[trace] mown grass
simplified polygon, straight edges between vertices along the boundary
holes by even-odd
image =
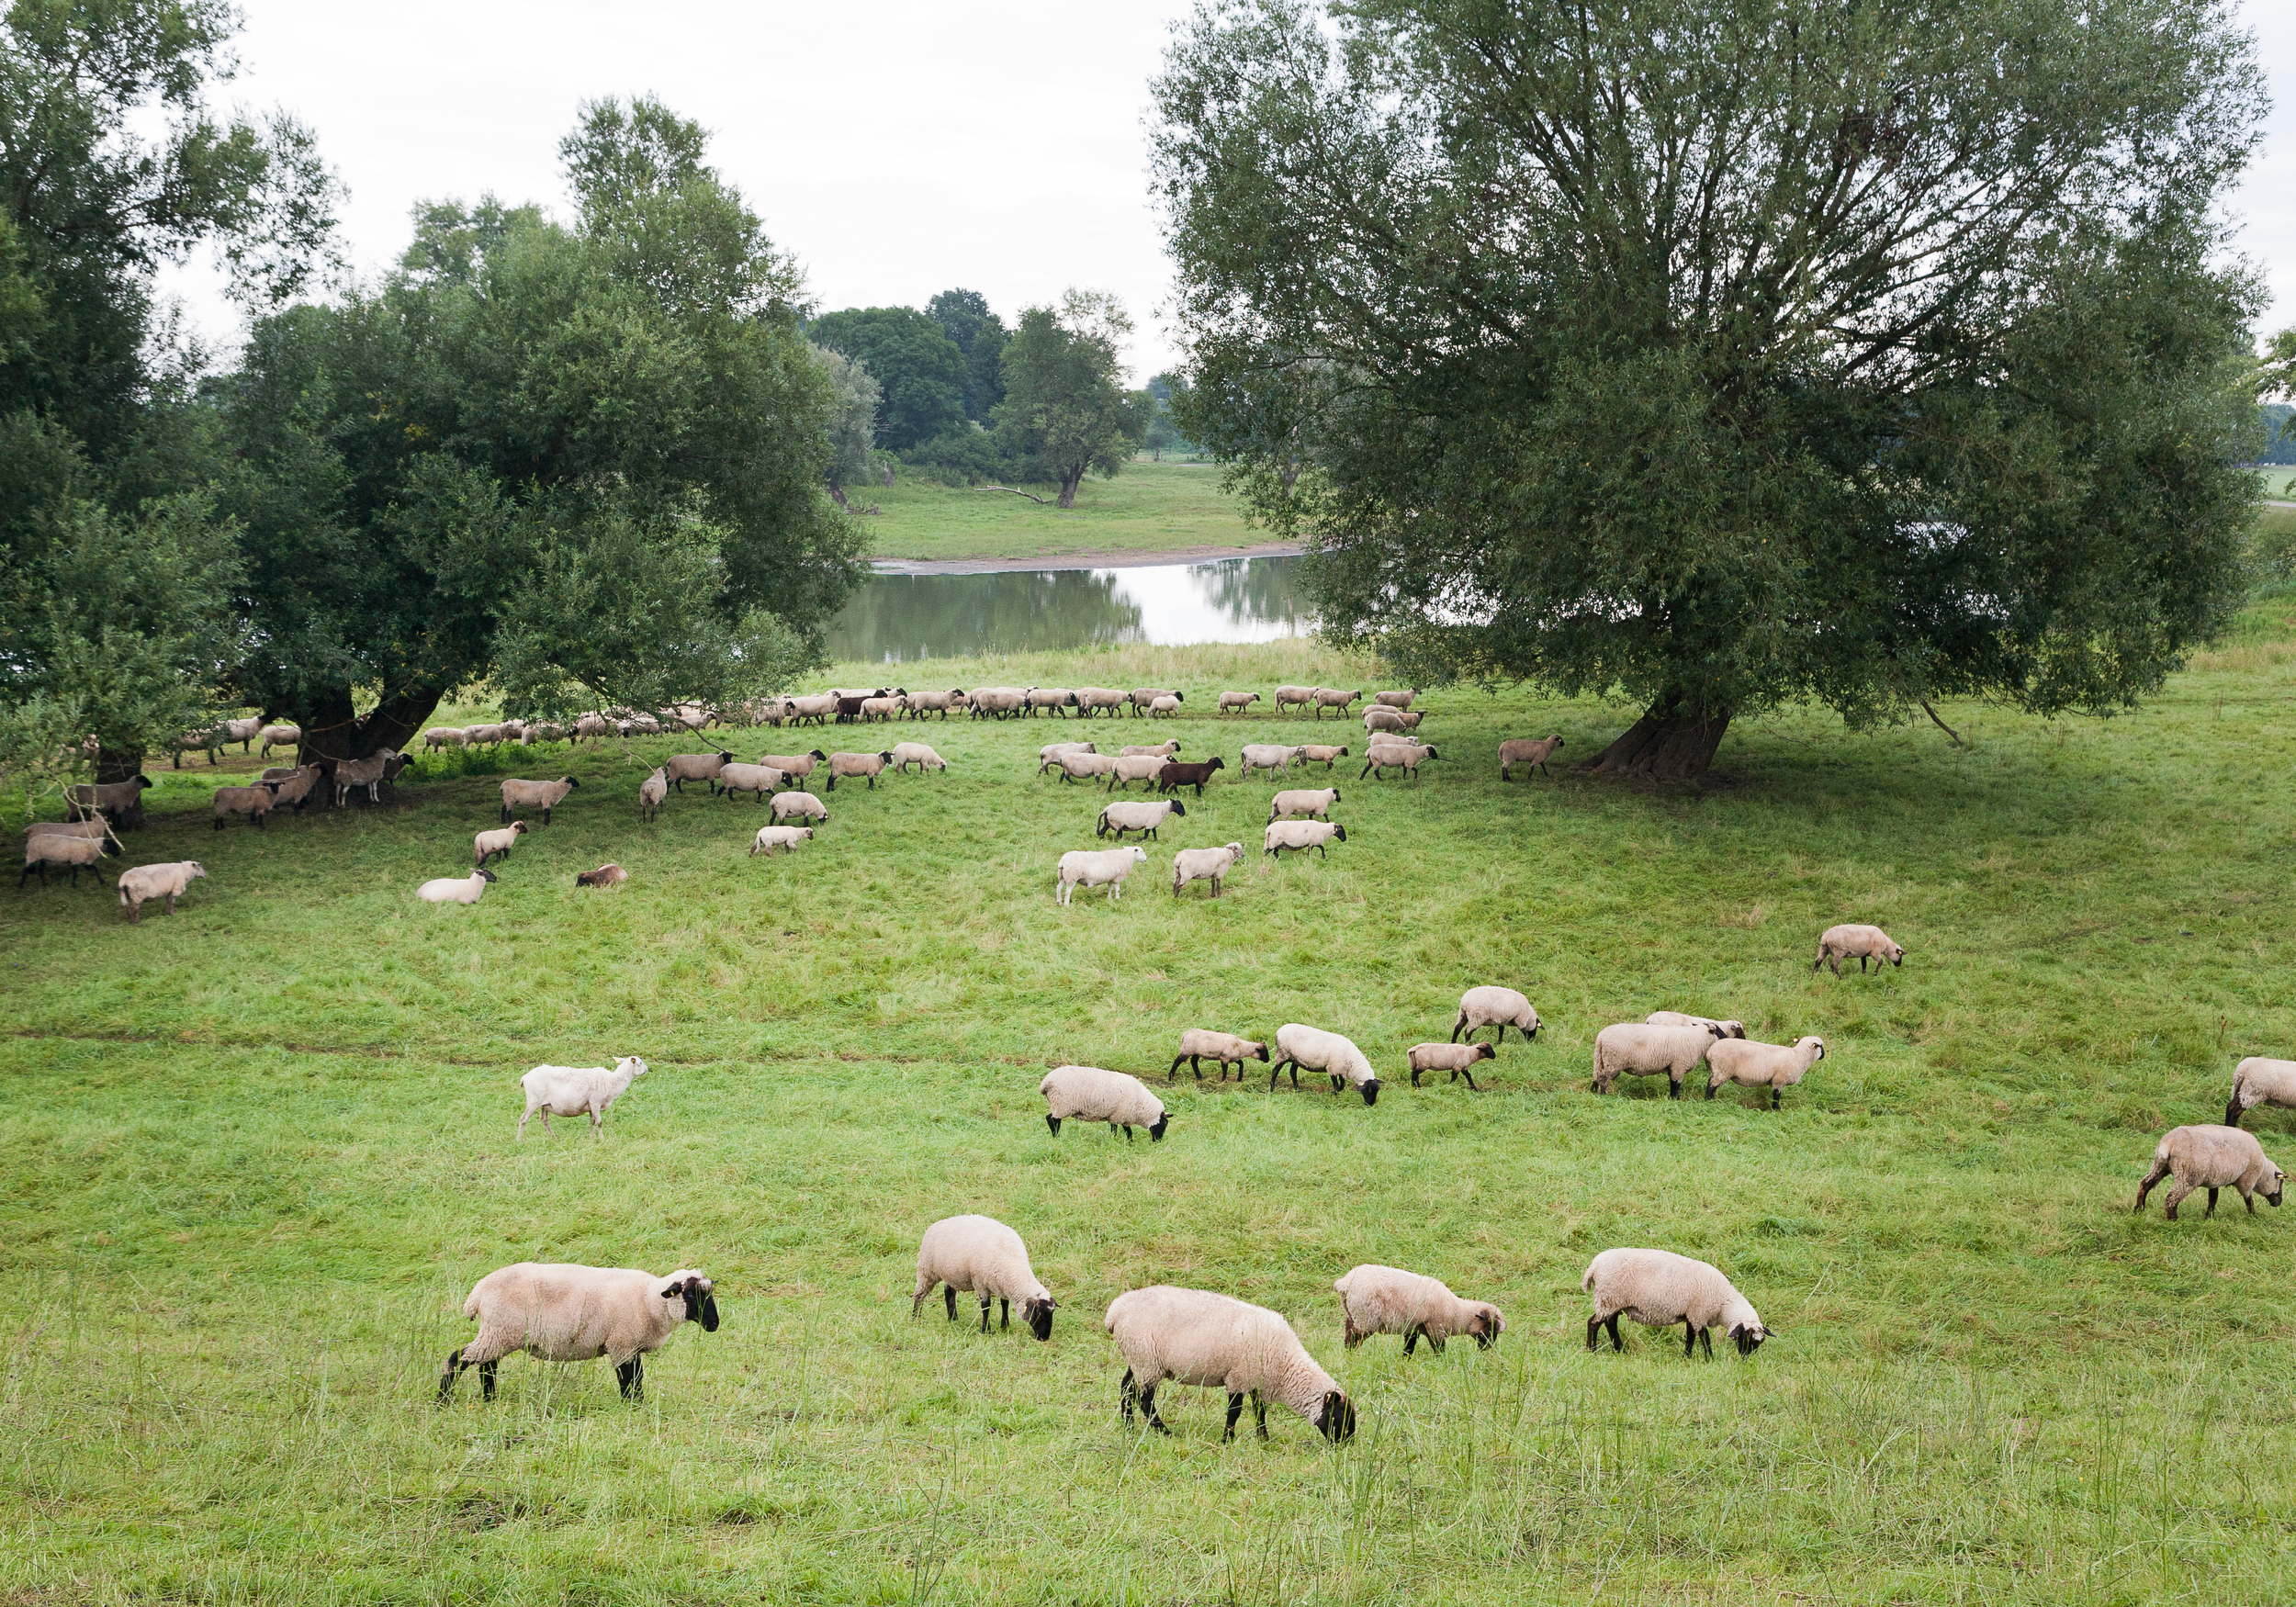
[[[1561,731],[1578,758],[1620,729],[1627,710],[1455,690],[1425,699],[1439,748],[1423,790],[1341,780],[1350,839],[1326,860],[1248,861],[1221,899],[1170,897],[1153,859],[1122,901],[1052,905],[1052,858],[1087,841],[1097,797],[1032,774],[1047,723],[929,725],[951,772],[833,793],[830,824],[795,858],[744,858],[760,810],[690,793],[642,826],[632,800],[670,738],[504,761],[584,783],[475,908],[416,906],[411,886],[458,868],[495,809],[490,773],[411,779],[396,808],[209,831],[204,762],[163,775],[132,860],[199,857],[212,872],[178,912],[127,927],[108,893],[51,886],[0,901],[9,1037],[0,1046],[0,1275],[9,1335],[0,1395],[0,1587],[30,1601],[2199,1601],[2288,1600],[2296,1580],[2288,1217],[2130,1215],[2133,1188],[2164,1125],[2218,1117],[2234,1058],[2296,1045],[2284,982],[2295,605],[2266,604],[2135,718],[2046,724],[1974,705],[1944,709],[1967,747],[1925,725],[1857,736],[1808,713],[1740,723],[1721,749],[1728,782],[1692,797],[1542,779],[1502,788],[1489,756],[1499,736]],[[1176,1391],[1170,1441],[1120,1430],[1104,1302],[1157,1279],[1222,1288],[1281,1309],[1364,1408],[1359,1439],[1337,1453],[1279,1410],[1269,1444],[1220,1445],[1217,1394]],[[507,1362],[498,1402],[429,1403],[475,1277],[527,1256],[712,1272],[726,1326],[676,1338],[629,1409],[604,1369]],[[1036,1080],[1065,1059],[1161,1075],[1184,1025],[1266,1032],[1295,1017],[1347,1030],[1393,1078],[1375,1108],[1310,1088],[1179,1083],[1164,1144],[1043,1129]],[[1660,1006],[1739,1014],[1771,1039],[1819,1031],[1832,1051],[1782,1110],[1586,1093],[1593,1034]],[[1577,1275],[1595,1250],[1655,1242],[1717,1261],[1782,1332],[1751,1359],[1686,1364],[1664,1333],[1588,1357]],[[1152,649],[956,666],[956,679],[1183,686],[1190,752],[1301,730],[1305,722],[1211,717],[1219,687],[1377,675],[1298,641],[1255,648]],[[975,1208],[1014,1222],[1064,1306],[1049,1345],[907,1317],[916,1237],[933,1218]],[[1405,1361],[1393,1339],[1344,1351],[1331,1279],[1366,1259],[1420,1267],[1507,1310],[1503,1343]],[[1537,1044],[1503,1050],[1490,1093],[1406,1086],[1401,1050],[1447,1031],[1458,991],[1482,980],[1524,986],[1547,1019]],[[514,1144],[520,1072],[620,1052],[651,1062],[595,1145],[568,1129]],[[1839,918],[1877,919],[1908,948],[1905,969],[1874,978],[1809,974],[1816,931]],[[1221,780],[1162,846],[1255,839],[1272,783]],[[612,857],[633,871],[617,893],[577,893],[572,872]],[[2296,1118],[2250,1118],[2285,1164]],[[745,759],[801,739],[737,735]]]
[[[1131,461],[1114,478],[1087,478],[1079,489],[1075,508],[1065,511],[1001,490],[939,485],[901,473],[893,487],[872,486],[848,493],[855,507],[876,505],[879,514],[859,516],[870,533],[872,557],[918,559],[1058,557],[1238,548],[1265,544],[1270,536],[1245,524],[1234,500],[1221,490],[1221,472],[1214,465]],[[1028,488],[1051,503],[1058,488],[1040,486]]]

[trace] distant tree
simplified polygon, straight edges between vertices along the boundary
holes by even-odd
[[[1026,308],[1003,354],[1006,397],[996,411],[998,451],[1019,478],[1058,484],[1060,508],[1073,508],[1078,485],[1088,469],[1114,477],[1139,441],[1142,424],[1136,403],[1120,388],[1121,343],[1132,327],[1120,304],[1111,294],[1070,290],[1057,311],[1050,307]]]
[[[1133,399],[1136,415],[1142,421],[1141,446],[1160,462],[1165,451],[1194,451],[1194,444],[1187,438],[1176,419],[1173,402],[1176,394],[1185,395],[1185,380],[1169,374],[1158,374]]]
[[[990,311],[986,298],[976,292],[960,288],[940,292],[929,302],[927,310],[964,355],[964,406],[967,417],[985,425],[1003,394],[1001,354],[1008,334],[1000,320]]]
[[[882,307],[836,311],[814,320],[806,332],[815,343],[862,362],[882,388],[883,398],[875,444],[889,450],[903,451],[965,427],[963,354],[934,319],[909,308]]]
[[[872,469],[876,416],[881,403],[881,389],[863,364],[840,353],[816,345],[812,348],[835,389],[837,399],[828,429],[830,454],[826,478],[832,497],[841,508],[847,506],[844,487],[867,476]]]

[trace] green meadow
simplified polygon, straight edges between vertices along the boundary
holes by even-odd
[[[53,884],[0,897],[0,1600],[106,1602],[2083,1603],[2274,1601],[2296,1596],[2290,1214],[2129,1211],[2161,1130],[2220,1118],[2234,1060],[2296,1048],[2287,978],[2296,601],[2264,602],[2135,716],[2043,723],[1978,704],[1942,708],[1965,747],[1925,723],[1861,735],[1807,710],[1739,722],[1696,795],[1496,775],[1497,740],[1559,731],[1581,759],[1623,728],[1626,708],[1457,688],[1429,694],[1424,785],[1338,779],[1349,838],[1324,859],[1258,856],[1272,782],[1220,776],[1129,884],[1053,906],[1053,859],[1091,841],[1097,795],[1035,773],[1058,721],[725,736],[737,756],[923,739],[950,770],[836,788],[819,837],[792,857],[745,857],[762,810],[688,792],[642,825],[636,786],[680,738],[424,761],[388,806],[211,830],[205,760],[163,768],[125,863],[197,857],[211,877],[130,927],[108,891]],[[1169,1439],[1121,1427],[1106,1302],[1162,1280],[1227,1291],[1280,1309],[1358,1404],[1361,1432],[1337,1450],[1279,1407],[1267,1442],[1222,1443],[1217,1392],[1168,1389]],[[650,1358],[643,1405],[621,1403],[607,1365],[505,1361],[497,1401],[433,1399],[473,1281],[525,1258],[709,1272],[725,1321]],[[1381,683],[1378,668],[1300,642],[965,662],[940,683],[1176,685],[1187,712],[1154,730],[1198,756],[1309,729],[1306,720],[1214,718],[1220,688]],[[1593,1034],[1662,1006],[1744,1017],[1759,1038],[1822,1034],[1830,1052],[1784,1104],[1588,1094]],[[1778,1332],[1752,1357],[1689,1362],[1666,1332],[1588,1355],[1581,1270],[1613,1244],[1668,1246],[1721,1265]],[[932,1219],[979,1209],[1017,1226],[1061,1306],[1049,1343],[909,1313],[916,1242]],[[1405,1358],[1392,1337],[1344,1350],[1334,1279],[1367,1260],[1421,1269],[1506,1312],[1502,1343]],[[1181,1028],[1200,1024],[1267,1036],[1289,1019],[1347,1032],[1390,1078],[1375,1107],[1317,1083],[1164,1081]],[[1486,1093],[1407,1084],[1405,1049],[1447,1034],[1460,991],[1491,981],[1529,993],[1545,1030],[1501,1051]],[[419,905],[414,884],[466,867],[505,773],[581,779],[475,907]],[[1044,1126],[1037,1080],[1072,1060],[1147,1076],[1173,1110],[1165,1142]],[[647,1058],[598,1142],[571,1124],[514,1142],[524,1070]],[[1817,932],[1847,918],[1880,922],[1908,951],[1886,975],[1811,974]],[[1220,899],[1168,889],[1173,849],[1239,838],[1254,850]],[[2296,1114],[2248,1118],[2284,1165],[2296,1154]],[[618,892],[578,892],[574,873],[612,859],[631,871]]]
[[[1057,487],[1024,487],[1038,501],[1006,489],[940,485],[902,473],[895,485],[848,489],[854,508],[875,507],[876,515],[861,515],[870,533],[870,556],[893,559],[1058,558],[1187,551],[1217,556],[1220,550],[1265,545],[1269,534],[1246,525],[1236,501],[1221,489],[1221,470],[1212,464],[1132,460],[1114,478],[1086,478],[1071,511],[1053,506]]]

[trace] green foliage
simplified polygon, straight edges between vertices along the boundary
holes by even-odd
[[[990,433],[967,426],[921,444],[901,455],[905,463],[935,472],[935,478],[944,484],[975,485],[1000,478],[1002,467],[996,438]]]
[[[2262,464],[2281,465],[2296,464],[2296,407],[2286,403],[2268,403],[2259,407],[2260,422],[2266,444],[2253,461]]]
[[[1007,470],[1017,478],[1057,484],[1061,508],[1073,507],[1077,486],[1089,469],[1115,477],[1139,442],[1142,421],[1133,401],[1120,388],[1121,341],[1132,329],[1129,318],[1113,295],[1070,290],[1060,306],[1026,308],[1001,359],[1007,394],[995,413],[997,447]]]
[[[960,288],[939,293],[929,301],[926,310],[964,355],[964,409],[968,419],[985,426],[1004,393],[1000,356],[1008,334],[999,318],[990,310],[985,298],[977,292]]]
[[[1142,421],[1140,445],[1160,462],[1165,452],[1194,452],[1197,448],[1178,426],[1173,408],[1176,392],[1185,399],[1186,376],[1162,373],[1154,376],[1145,388],[1131,396],[1136,417]]]
[[[816,345],[813,350],[833,386],[836,399],[828,429],[830,454],[826,477],[829,485],[838,490],[869,474],[874,465],[875,423],[883,391],[862,363],[832,350]]]
[[[883,403],[878,418],[877,444],[897,453],[965,427],[965,357],[935,320],[906,307],[844,309],[815,319],[806,329],[810,340],[861,362],[883,388]]]

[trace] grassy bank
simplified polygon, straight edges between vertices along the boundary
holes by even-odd
[[[1266,543],[1267,534],[1246,526],[1234,501],[1220,489],[1220,470],[1212,465],[1134,461],[1112,479],[1086,478],[1071,511],[1052,506],[1057,488],[1028,488],[1047,501],[1043,505],[1007,491],[937,485],[903,476],[893,487],[871,487],[850,495],[856,506],[874,504],[881,512],[866,518],[872,557],[929,559],[1061,557],[1244,547]]]
[[[634,789],[671,739],[502,761],[584,783],[475,908],[417,906],[412,884],[456,870],[495,810],[490,761],[437,763],[388,810],[209,831],[204,762],[163,775],[130,862],[197,856],[212,872],[178,913],[127,927],[107,893],[53,887],[0,900],[9,1038],[0,1042],[0,1273],[8,1317],[0,1589],[31,1601],[1772,1602],[2275,1601],[2295,1590],[2288,1215],[2131,1216],[2128,1202],[2163,1126],[2218,1117],[2234,1057],[2296,1047],[2283,978],[2296,603],[2267,604],[2136,718],[2048,724],[1958,706],[1964,749],[1926,725],[1859,736],[1810,714],[1740,723],[1720,752],[1730,782],[1694,798],[1494,775],[1498,738],[1560,730],[1581,757],[1623,727],[1627,710],[1459,691],[1431,695],[1424,788],[1340,780],[1350,839],[1325,860],[1247,860],[1218,903],[1156,880],[1175,847],[1256,837],[1273,784],[1220,780],[1165,837],[1122,901],[1052,905],[1052,858],[1089,841],[1096,796],[1032,774],[1047,724],[930,726],[950,773],[835,791],[820,837],[793,858],[744,858],[760,810],[689,793],[641,826]],[[1105,1301],[1159,1279],[1221,1288],[1280,1309],[1359,1402],[1363,1433],[1340,1453],[1278,1409],[1268,1444],[1220,1445],[1217,1394],[1172,1391],[1169,1441],[1120,1430]],[[471,1282],[520,1257],[709,1270],[726,1320],[654,1358],[643,1408],[619,1405],[606,1369],[506,1362],[497,1403],[429,1404]],[[1831,1051],[1780,1111],[1585,1091],[1593,1033],[1662,1006],[1743,1016],[1763,1038],[1822,1033]],[[1588,1357],[1578,1274],[1599,1248],[1661,1243],[1722,1264],[1781,1333],[1751,1359],[1688,1365],[1662,1332]],[[1291,643],[962,664],[954,678],[1182,686],[1190,753],[1296,732],[1303,721],[1213,719],[1219,687],[1372,680],[1371,670]],[[916,1239],[932,1219],[977,1208],[1019,1226],[1063,1307],[1049,1345],[907,1317]],[[1393,1079],[1374,1108],[1309,1087],[1162,1081],[1181,1027],[1266,1032],[1292,1018],[1348,1031]],[[1507,1311],[1503,1344],[1404,1360],[1391,1338],[1344,1351],[1331,1280],[1363,1260],[1416,1266]],[[1403,1048],[1446,1033],[1459,990],[1484,980],[1523,986],[1548,1021],[1536,1044],[1503,1050],[1490,1093],[1406,1085]],[[1149,1074],[1175,1112],[1164,1144],[1043,1129],[1036,1080],[1068,1059]],[[520,1072],[622,1052],[651,1062],[596,1144],[568,1129],[514,1144]],[[1849,917],[1880,921],[1909,951],[1885,977],[1811,976],[1815,932]],[[611,857],[633,871],[618,893],[578,895],[572,873]],[[2286,1165],[2296,1118],[2249,1118]],[[744,759],[794,739],[740,734]]]

